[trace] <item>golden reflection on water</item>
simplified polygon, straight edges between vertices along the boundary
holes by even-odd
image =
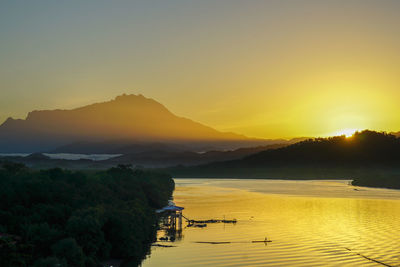
[[[176,179],[177,186],[174,195],[174,200],[177,205],[185,207],[184,215],[191,219],[230,219],[237,218],[238,224],[210,224],[205,228],[184,228],[182,240],[162,244],[174,244],[177,247],[167,248],[153,247],[150,257],[143,262],[143,266],[300,266],[383,266],[376,261],[392,266],[400,266],[400,191],[388,190],[386,195],[390,195],[390,199],[383,199],[386,191],[381,189],[367,191],[370,198],[364,198],[365,193],[361,193],[362,198],[353,189],[342,182],[331,181],[318,183],[304,182],[257,180],[221,180],[210,182],[206,180],[188,180]],[[334,197],[323,197],[316,192],[333,191]],[[263,240],[267,236],[273,243],[250,243],[254,240]],[[228,244],[201,244],[200,242],[232,242]],[[303,190],[294,196],[296,186]],[[312,192],[305,192],[308,185],[313,187]],[[288,194],[281,193],[288,187]],[[256,188],[258,192],[247,191]],[[343,197],[338,197],[341,190]],[[280,193],[275,192],[280,187]]]

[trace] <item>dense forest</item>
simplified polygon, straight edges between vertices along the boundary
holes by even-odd
[[[131,266],[136,266],[148,251],[151,242],[155,237],[157,222],[154,210],[166,204],[174,189],[174,183],[170,176],[166,174],[131,169],[127,166],[119,166],[105,171],[93,173],[75,172],[59,169],[33,171],[20,164],[4,163],[0,169],[0,266],[101,266],[101,262],[110,258],[128,260]]]
[[[306,140],[292,145],[276,149],[271,149],[248,156],[242,159],[209,164],[192,167],[179,167],[167,169],[176,177],[209,177],[266,178],[293,179],[355,179],[354,184],[359,185],[400,188],[400,139],[393,135],[366,130],[355,134],[351,137],[340,136],[328,138],[319,138]]]
[[[358,177],[357,177],[352,181],[352,185],[359,186],[376,187],[385,188],[400,189],[400,173],[399,171],[395,172],[375,171],[376,172],[368,173],[366,172]]]

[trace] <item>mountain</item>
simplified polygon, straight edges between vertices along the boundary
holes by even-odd
[[[311,139],[280,148],[267,150],[236,160],[206,164],[194,167],[170,169],[170,172],[176,177],[232,177],[263,178],[296,178],[300,179],[323,178],[347,178],[370,172],[373,170],[400,173],[400,168],[398,164],[400,161],[400,139],[391,134],[367,131],[357,132],[350,139],[343,136]]]
[[[58,147],[49,153],[61,153],[94,154],[124,154],[139,153],[151,151],[169,151],[173,152],[178,151],[185,151],[185,146],[182,144],[178,144],[155,142],[150,142],[132,143],[128,144],[124,142],[107,142],[79,142],[66,145]]]
[[[164,143],[190,144],[208,150],[212,148],[229,149],[233,147],[264,145],[281,142],[273,140],[251,139],[244,136],[232,133],[221,132],[212,128],[183,117],[179,117],[170,112],[166,107],[154,100],[140,95],[122,95],[108,102],[98,103],[70,110],[46,110],[30,112],[25,120],[8,118],[0,127],[0,153],[15,152],[44,152],[68,145],[73,144],[91,143],[104,148],[108,146],[121,147],[134,144],[159,142]]]

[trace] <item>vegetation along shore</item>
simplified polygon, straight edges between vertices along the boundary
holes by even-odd
[[[9,163],[4,165],[0,169],[0,235],[0,266],[101,266],[101,262],[112,258],[121,260],[127,266],[135,266],[145,257],[155,236],[157,225],[155,209],[165,206],[174,191],[174,183],[170,175],[159,173],[134,170],[126,166],[118,166],[105,171],[93,172],[75,172],[61,169],[31,170],[20,164]]]

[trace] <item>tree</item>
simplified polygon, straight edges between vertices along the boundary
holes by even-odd
[[[84,266],[84,255],[81,247],[79,246],[74,238],[67,238],[59,241],[54,245],[52,246],[52,250],[55,256],[60,259],[65,259],[69,265],[78,267],[80,266]]]

